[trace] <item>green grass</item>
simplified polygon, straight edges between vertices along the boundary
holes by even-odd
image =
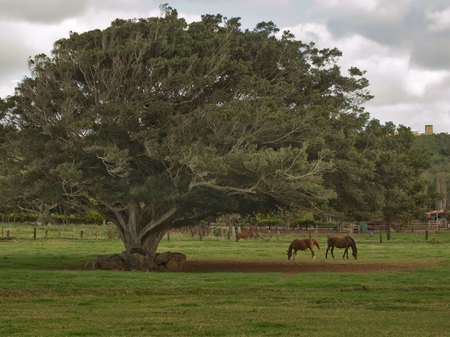
[[[0,336],[300,336],[446,336],[450,330],[450,233],[431,233],[427,242],[423,233],[419,234],[416,243],[414,234],[393,234],[389,242],[384,235],[381,245],[378,235],[359,234],[354,236],[358,246],[359,258],[345,263],[389,263],[432,264],[437,267],[385,273],[358,274],[344,273],[306,273],[291,275],[276,273],[216,273],[206,274],[126,272],[69,270],[61,267],[71,265],[80,265],[96,255],[120,252],[124,248],[118,239],[97,239],[91,235],[82,240],[75,237],[63,239],[38,237],[36,241],[29,234],[29,228],[17,225],[9,229],[18,241],[0,243]],[[286,248],[295,235],[284,236],[278,241],[274,235],[270,241],[254,240],[236,242],[220,238],[207,237],[201,243],[196,236],[193,241],[189,235],[176,234],[161,242],[160,251],[177,251],[185,253],[189,259],[231,260],[286,261]],[[327,263],[342,263],[342,250],[335,250],[336,261],[328,259]],[[299,252],[299,260],[311,263],[309,252]],[[318,236],[322,249],[326,250],[326,236]],[[316,261],[325,261],[324,254],[319,253]],[[74,233],[79,232],[79,227],[73,226]]]

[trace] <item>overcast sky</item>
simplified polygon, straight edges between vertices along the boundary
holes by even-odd
[[[371,116],[384,123],[388,121],[409,126],[413,130],[424,132],[425,124],[433,124],[435,133],[443,132],[450,133],[450,0],[444,0],[177,0],[173,1],[141,0],[0,0],[0,98],[13,94],[16,83],[28,75],[27,58],[40,53],[50,54],[53,42],[60,38],[68,37],[70,31],[81,32],[97,28],[106,28],[114,18],[144,18],[160,15],[159,5],[166,2],[190,22],[200,20],[201,14],[221,14],[228,18],[240,16],[243,28],[253,29],[257,23],[263,21],[272,21],[282,30],[290,30],[300,40],[307,42],[313,41],[320,47],[337,47],[344,53],[339,65],[344,69],[354,66],[367,71],[366,76],[370,82],[370,90],[375,97],[366,107]]]

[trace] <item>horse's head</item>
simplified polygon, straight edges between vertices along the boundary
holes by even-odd
[[[292,249],[289,249],[290,250],[287,250],[288,259],[289,261],[292,255],[291,250]]]
[[[352,250],[352,254],[355,260],[357,260],[357,249],[355,241],[354,242],[353,238],[349,237],[351,245]]]

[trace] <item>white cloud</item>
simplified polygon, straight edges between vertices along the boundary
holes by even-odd
[[[442,70],[430,70],[419,68],[412,64],[410,50],[382,44],[358,34],[351,34],[341,37],[335,37],[324,24],[314,23],[303,23],[291,28],[284,28],[289,30],[299,39],[305,42],[314,41],[319,48],[325,48],[336,47],[343,52],[343,56],[339,62],[342,70],[354,66],[367,71],[366,76],[370,82],[370,90],[375,98],[367,104],[367,108],[373,118],[379,119],[383,122],[392,121],[396,124],[404,124],[410,126],[415,130],[421,131],[425,124],[434,124],[438,120],[445,121],[434,127],[437,132],[450,129],[450,71]]]
[[[428,90],[439,85],[444,83],[450,76],[450,71],[433,71],[422,69],[410,69],[404,78],[404,83],[406,91],[410,94],[415,96],[422,97],[426,94]]]
[[[444,31],[450,29],[450,7],[442,11],[433,11],[426,13],[426,18],[429,23],[428,28],[433,31]]]
[[[59,22],[65,18],[74,17],[82,14],[87,9],[90,4],[100,3],[104,1],[104,0],[34,0],[1,0],[2,9],[0,13],[0,19],[11,19],[23,21],[23,20],[42,23]]]
[[[365,1],[357,0],[315,0],[315,3],[323,8],[333,9],[337,8],[341,9],[345,7],[346,8],[350,8],[358,10],[369,11],[376,9],[379,4],[380,0],[363,0]]]
[[[296,39],[305,42],[303,43],[308,43],[313,40],[319,47],[329,46],[333,39],[331,35],[326,26],[326,25],[318,23],[300,23],[299,25],[292,27],[286,27],[281,29],[281,31],[288,30],[295,35]]]
[[[398,125],[402,124],[410,127],[414,131],[424,132],[425,125],[432,124],[435,133],[448,132],[450,129],[450,101],[437,101],[433,103],[402,103],[378,106],[368,106],[370,113],[382,122],[391,121],[395,124]]]
[[[14,79],[14,77],[9,77],[2,79],[0,82],[0,98],[3,98],[14,94],[14,89],[17,85],[19,81],[18,79]]]
[[[319,48],[325,48],[336,47],[343,52],[343,57],[340,59],[339,64],[343,72],[351,67],[355,66],[363,70],[367,71],[366,76],[370,82],[370,89],[380,103],[388,101],[393,101],[397,100],[399,96],[406,95],[402,90],[404,86],[402,82],[402,75],[408,72],[409,54],[405,51],[399,51],[383,45],[357,34],[353,34],[338,38],[334,37],[329,31],[325,25],[314,23],[305,23],[289,29],[297,38],[305,42],[314,41]]]
[[[364,14],[376,15],[389,18],[399,17],[405,12],[405,8],[410,4],[411,0],[398,0],[394,1],[390,0],[314,0],[314,3],[322,10],[344,13],[351,15],[356,12]]]

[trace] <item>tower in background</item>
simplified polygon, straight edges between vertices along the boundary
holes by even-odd
[[[425,135],[432,135],[433,133],[433,125],[425,125]]]

